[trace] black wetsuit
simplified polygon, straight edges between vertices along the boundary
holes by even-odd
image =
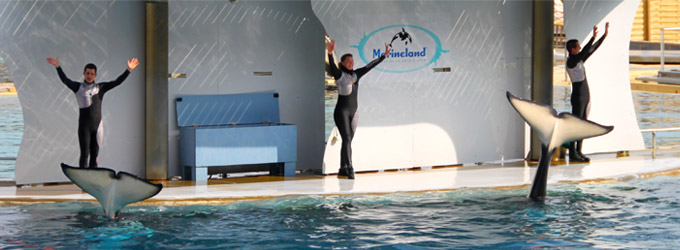
[[[79,166],[82,168],[88,167],[93,168],[97,168],[97,156],[98,156],[102,130],[101,117],[101,103],[106,92],[121,84],[131,72],[126,69],[116,80],[110,82],[96,83],[76,82],[69,79],[64,73],[61,67],[56,67],[60,79],[66,86],[74,92],[80,109],[79,111],[78,134],[80,149],[80,155]],[[87,165],[88,155],[90,156],[89,161],[89,165]]]
[[[338,100],[334,112],[334,120],[342,139],[341,154],[341,163],[339,175],[347,174],[349,178],[353,178],[353,167],[351,159],[351,143],[355,133],[358,121],[357,111],[358,105],[358,84],[360,78],[385,59],[386,55],[372,61],[364,67],[354,70],[349,70],[340,65],[340,69],[336,66],[332,55],[328,55],[329,59],[331,73],[335,80],[338,88]]]
[[[594,38],[593,36],[577,55],[569,55],[566,64],[567,68],[566,69],[572,82],[572,93],[571,98],[572,114],[583,119],[587,119],[590,97],[588,84],[585,71],[584,63],[599,47],[607,35],[603,35],[598,41],[594,43]],[[581,140],[570,143],[570,154],[578,154],[582,156],[582,146],[583,140]]]

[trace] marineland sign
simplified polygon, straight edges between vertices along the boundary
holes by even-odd
[[[350,47],[357,48],[359,57],[366,63],[385,54],[384,47],[384,43],[390,40],[391,51],[386,60],[375,68],[381,71],[393,73],[403,73],[410,72],[422,69],[436,62],[443,53],[448,53],[448,50],[443,50],[440,39],[431,31],[421,27],[413,25],[392,25],[380,28],[364,36],[361,40],[358,45],[351,45]]]

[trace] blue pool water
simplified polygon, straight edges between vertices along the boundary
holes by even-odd
[[[16,157],[19,149],[23,132],[23,118],[18,98],[16,95],[0,95],[0,158],[5,157]],[[0,179],[5,178],[14,178],[14,161],[6,161],[0,160]]]
[[[500,190],[488,189],[468,189],[446,192],[418,193],[400,193],[376,196],[366,195],[336,196],[298,196],[218,206],[144,207],[125,207],[119,219],[111,220],[103,217],[99,204],[75,202],[8,207],[0,207],[0,248],[15,249],[31,247],[37,249],[51,248],[60,249],[229,249],[236,248],[259,249],[351,249],[364,248],[387,249],[507,249],[530,248],[610,249],[635,248],[676,249],[680,244],[680,233],[677,229],[680,222],[680,177],[658,177],[605,184],[570,184],[550,185],[546,203],[528,202],[525,197],[529,188]]]

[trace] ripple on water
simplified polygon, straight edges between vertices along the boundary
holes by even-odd
[[[246,247],[259,249],[346,248],[416,249],[421,248],[478,248],[485,249],[546,248],[673,248],[679,244],[680,234],[676,230],[680,212],[678,194],[680,177],[657,177],[604,184],[565,184],[551,185],[545,203],[535,203],[525,199],[529,188],[501,190],[489,189],[465,189],[447,192],[399,193],[383,195],[301,196],[282,197],[274,199],[242,202],[219,206],[134,206],[125,208],[118,219],[112,220],[103,217],[98,203],[71,202],[0,208],[0,247],[17,247],[16,240],[39,245],[57,244],[58,248],[171,248],[216,249]]]

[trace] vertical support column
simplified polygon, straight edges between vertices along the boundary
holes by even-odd
[[[650,34],[650,30],[649,11],[649,0],[644,0],[640,2],[643,6],[643,36],[644,41],[651,41]]]
[[[552,46],[553,40],[554,5],[553,1],[533,1],[532,44],[532,100],[538,103],[547,104],[552,106],[553,93],[553,48]],[[539,160],[541,153],[541,143],[537,134],[532,131],[531,138],[531,148],[529,156],[529,160]]]
[[[666,29],[662,28],[660,30],[660,55],[661,53],[660,59],[660,63],[661,71],[664,71],[665,59],[665,51],[664,36],[665,30]]]
[[[145,104],[145,132],[146,178],[158,180],[168,178],[168,81],[168,4],[167,0],[149,0],[145,3],[146,15],[145,38],[145,62],[146,76],[145,81],[146,85]]]

